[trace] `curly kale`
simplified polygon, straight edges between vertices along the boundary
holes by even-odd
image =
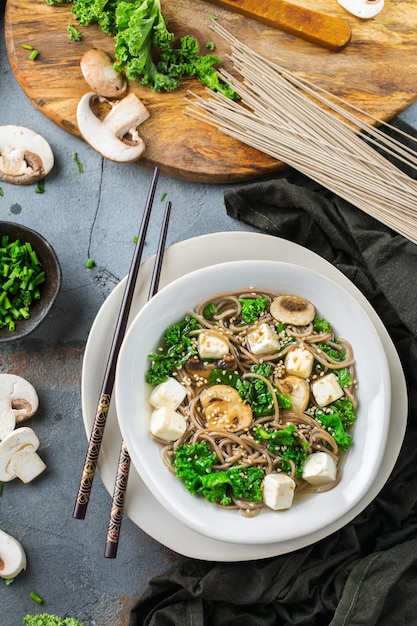
[[[290,465],[287,461],[292,461],[295,465],[297,477],[301,477],[304,464],[307,457],[307,452],[308,444],[300,439],[297,428],[293,423],[279,430],[270,429],[260,426],[256,429],[255,435],[255,439],[261,442],[266,442],[269,450],[279,456],[283,459],[280,465],[281,469],[285,471],[290,471]]]
[[[239,302],[241,305],[241,316],[243,321],[247,324],[255,323],[268,307],[269,303],[268,299],[263,297],[256,298],[239,298]]]
[[[200,329],[201,326],[195,317],[188,315],[182,320],[168,327],[165,332],[163,338],[163,345],[160,351],[149,354],[148,357],[151,361],[151,366],[147,371],[145,375],[145,379],[147,383],[154,385],[158,384],[162,382],[177,369],[182,367],[188,359],[197,354],[197,350],[191,338],[188,336],[191,331]]]
[[[32,615],[26,615],[23,619],[23,623],[27,626],[83,626],[82,623],[73,618],[66,618],[62,619],[55,615],[43,613],[44,614]]]
[[[255,418],[271,415],[274,411],[272,395],[267,384],[261,379],[254,377],[243,378],[234,372],[215,369],[210,373],[209,384],[217,384],[221,383],[226,384],[236,389],[243,401],[247,402],[251,408]],[[265,363],[261,363],[253,366],[252,371],[257,374],[262,375],[266,380],[270,378],[272,368],[271,364]],[[276,391],[276,396],[279,408],[284,409],[288,409],[292,407],[292,400],[277,390]]]
[[[345,451],[353,444],[353,439],[346,429],[353,424],[356,418],[356,413],[355,408],[352,402],[349,398],[342,398],[328,405],[325,410],[321,409],[317,409],[314,414],[314,418],[318,420],[325,427],[335,440],[341,452]]]
[[[212,467],[218,459],[207,442],[199,442],[194,444],[182,444],[175,450],[173,462],[177,476],[182,479],[187,489],[194,495],[201,495],[209,502],[227,505],[232,502],[232,497],[251,501],[262,502],[262,491],[261,486],[264,474],[260,468],[253,467],[243,468],[232,468],[222,471],[212,471]]]
[[[237,95],[229,85],[221,80],[214,66],[221,62],[218,56],[210,54],[200,54],[199,42],[188,34],[179,40],[179,46],[174,45],[175,35],[169,29],[161,8],[160,0],[45,0],[47,4],[72,3],[72,14],[81,27],[96,22],[101,30],[115,39],[115,69],[125,72],[127,78],[132,81],[139,80],[141,84],[149,87],[154,91],[172,91],[179,86],[183,78],[195,76],[200,82],[232,99],[238,99]]]

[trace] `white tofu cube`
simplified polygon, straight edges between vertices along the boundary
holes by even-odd
[[[273,473],[266,475],[263,481],[263,500],[266,506],[274,510],[282,510],[291,508],[292,504],[296,485],[293,479],[285,473]]]
[[[314,360],[313,354],[303,347],[299,346],[289,350],[285,358],[284,363],[287,374],[297,376],[306,379],[310,377],[313,368]]]
[[[337,376],[332,372],[320,378],[311,385],[312,392],[316,402],[320,406],[325,406],[333,402],[343,396],[344,393],[342,388],[340,387]]]
[[[270,354],[279,350],[280,346],[278,335],[273,327],[266,323],[262,323],[247,335],[247,339],[250,351],[255,355]]]
[[[150,422],[150,430],[153,435],[166,441],[174,441],[183,435],[186,429],[187,425],[186,421],[183,415],[167,407],[161,407],[153,411]]]
[[[219,336],[211,333],[207,333],[201,332],[198,337],[198,353],[201,360],[208,359],[220,359],[224,356],[229,353],[229,346],[226,340]]]
[[[333,458],[328,454],[324,452],[317,452],[308,456],[304,464],[302,476],[304,480],[313,485],[323,485],[332,482],[336,479],[337,471],[337,467]]]
[[[167,407],[176,410],[182,402],[186,396],[186,388],[174,378],[170,377],[167,380],[161,383],[154,388],[150,396],[150,403],[154,408]]]

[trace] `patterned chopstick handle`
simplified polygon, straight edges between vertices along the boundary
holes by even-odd
[[[125,442],[122,440],[112,500],[112,505],[107,532],[104,556],[108,558],[115,558],[116,556],[121,527],[129,473],[131,460]]]
[[[103,437],[107,416],[109,411],[111,396],[104,392],[100,397],[94,422],[88,445],[83,469],[77,494],[73,515],[76,519],[84,519],[91,491],[93,481],[98,461],[99,453]]]

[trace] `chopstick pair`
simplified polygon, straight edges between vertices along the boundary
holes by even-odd
[[[156,167],[154,171],[138,236],[119,312],[102,384],[96,412],[89,440],[73,512],[73,518],[84,519],[86,514],[97,464],[114,385],[117,360],[125,333],[144,247],[146,235],[153,204],[160,169]],[[158,245],[158,249],[148,299],[157,291],[162,264],[166,238],[171,208],[171,203],[167,202],[162,229]],[[124,495],[119,503],[118,510],[123,509]],[[115,538],[116,550],[119,532],[112,534]],[[122,491],[126,489],[127,475],[125,471],[126,477]],[[126,460],[127,450],[123,451],[123,456]],[[117,493],[121,491],[119,482]],[[123,441],[121,452],[124,447]]]
[[[106,558],[116,558],[125,501],[128,478],[130,467],[130,456],[123,438],[122,440],[119,455],[117,470],[112,499],[111,509],[106,538],[104,554]],[[148,301],[152,298],[158,290],[160,276],[165,249],[165,245],[172,203],[168,202],[165,211],[152,274],[150,286],[148,294]]]

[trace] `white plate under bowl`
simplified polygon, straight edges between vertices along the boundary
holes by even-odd
[[[212,561],[235,562],[273,557],[303,548],[323,539],[349,523],[369,505],[383,487],[393,469],[402,445],[407,423],[408,400],[404,374],[394,344],[379,317],[361,292],[335,267],[318,255],[297,244],[274,236],[257,233],[226,231],[190,238],[167,248],[160,283],[161,287],[190,271],[218,262],[256,258],[298,263],[321,272],[344,287],[368,313],[383,344],[388,361],[391,380],[391,416],[388,435],[389,445],[386,446],[381,468],[372,486],[350,512],[325,528],[297,539],[266,544],[241,544],[221,542],[196,533],[167,512],[142,481],[135,468],[131,467],[125,505],[125,513],[129,519],[152,538],[172,550],[188,557]],[[126,282],[125,277],[106,299],[98,312],[89,334],[83,361],[81,388],[83,417],[87,438],[91,432],[107,359]],[[105,432],[98,462],[100,476],[109,494],[113,492],[121,438],[114,401],[109,408]],[[131,310],[132,318],[146,302],[154,260],[152,256],[142,264]]]
[[[122,434],[134,465],[145,483],[162,505],[181,522],[200,534],[225,542],[256,544],[293,540],[326,527],[351,510],[371,486],[382,462],[390,416],[390,378],[384,349],[372,322],[364,310],[348,292],[324,275],[298,265],[273,261],[251,260],[217,264],[185,275],[160,290],[141,310],[132,322],[123,342],[118,360],[115,387],[116,409]],[[233,290],[249,291],[253,289],[301,296],[314,304],[320,317],[330,321],[337,336],[342,337],[351,344],[356,362],[356,375],[359,382],[358,399],[359,407],[353,433],[354,443],[344,459],[342,477],[337,486],[328,492],[296,498],[291,509],[276,512],[265,506],[258,515],[250,518],[240,515],[238,511],[217,506],[191,494],[177,477],[165,467],[160,457],[162,447],[150,437],[149,426],[152,409],[148,399],[152,388],[145,382],[145,374],[150,365],[148,354],[157,351],[166,328],[184,318],[188,311],[211,296]]]

